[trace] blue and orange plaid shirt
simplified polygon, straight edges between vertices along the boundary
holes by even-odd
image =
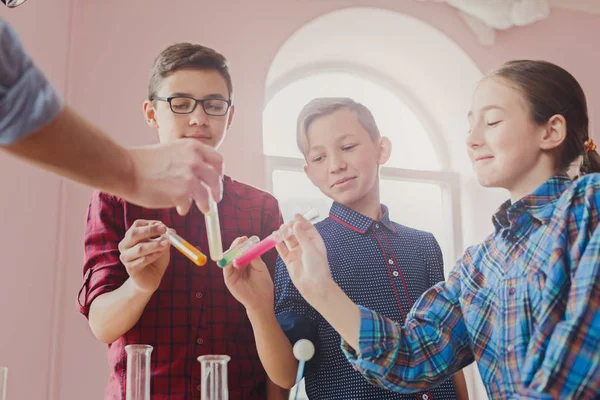
[[[371,383],[400,392],[411,392],[435,385],[476,360],[490,399],[591,399],[600,397],[600,231],[598,227],[600,202],[600,174],[589,174],[573,182],[565,175],[554,176],[531,194],[513,204],[509,201],[503,204],[493,218],[495,231],[481,244],[468,248],[445,282],[441,282],[423,294],[414,305],[403,326],[361,306],[361,323],[358,352],[342,340],[342,347],[348,359]]]

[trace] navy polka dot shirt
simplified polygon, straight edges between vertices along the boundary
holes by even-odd
[[[403,226],[390,221],[387,208],[382,206],[383,216],[379,222],[334,202],[328,218],[315,225],[326,243],[331,272],[334,280],[354,302],[373,310],[388,318],[402,323],[413,304],[426,290],[438,282],[444,280],[442,254],[439,246],[432,234]],[[276,303],[275,311],[280,325],[292,343],[302,338],[310,339],[316,346],[315,356],[307,364],[305,370],[306,391],[310,400],[397,399],[447,400],[456,399],[455,387],[451,378],[434,389],[407,395],[385,390],[368,383],[359,372],[355,371],[345,357],[340,347],[341,337],[302,297],[292,283],[282,260],[278,258],[275,277]]]

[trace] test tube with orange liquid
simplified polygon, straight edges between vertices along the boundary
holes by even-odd
[[[166,239],[178,250],[184,255],[198,266],[204,266],[207,261],[206,255],[201,252],[196,248],[188,242],[178,235],[171,229],[167,229],[166,233],[161,236]]]

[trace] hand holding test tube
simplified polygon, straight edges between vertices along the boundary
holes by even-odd
[[[233,260],[233,266],[239,269],[243,268],[253,260],[261,256],[273,248],[279,243],[293,235],[292,230],[286,225],[254,245],[249,248],[242,254],[237,257]],[[311,222],[315,221],[319,216],[319,212],[313,208],[304,214],[303,213],[304,218]]]

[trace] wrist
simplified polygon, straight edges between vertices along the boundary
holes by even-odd
[[[304,296],[307,302],[318,312],[323,315],[325,313],[336,312],[335,310],[344,304],[347,296],[339,286],[331,279],[314,286],[313,290]]]
[[[313,284],[302,293],[303,297],[310,303],[323,304],[330,300],[341,290],[337,284],[330,278],[319,281],[317,284]]]
[[[136,195],[139,191],[143,183],[140,178],[138,162],[138,154],[139,150],[135,149],[123,149],[121,176],[119,178],[116,184],[121,186],[117,190],[119,191],[121,196],[125,198],[129,198]]]
[[[124,284],[127,291],[128,297],[131,299],[149,299],[153,295],[157,288],[151,289],[139,287],[131,277]]]
[[[253,327],[256,323],[259,326],[275,320],[274,307],[272,306],[265,306],[263,307],[259,307],[247,309],[247,315]]]

